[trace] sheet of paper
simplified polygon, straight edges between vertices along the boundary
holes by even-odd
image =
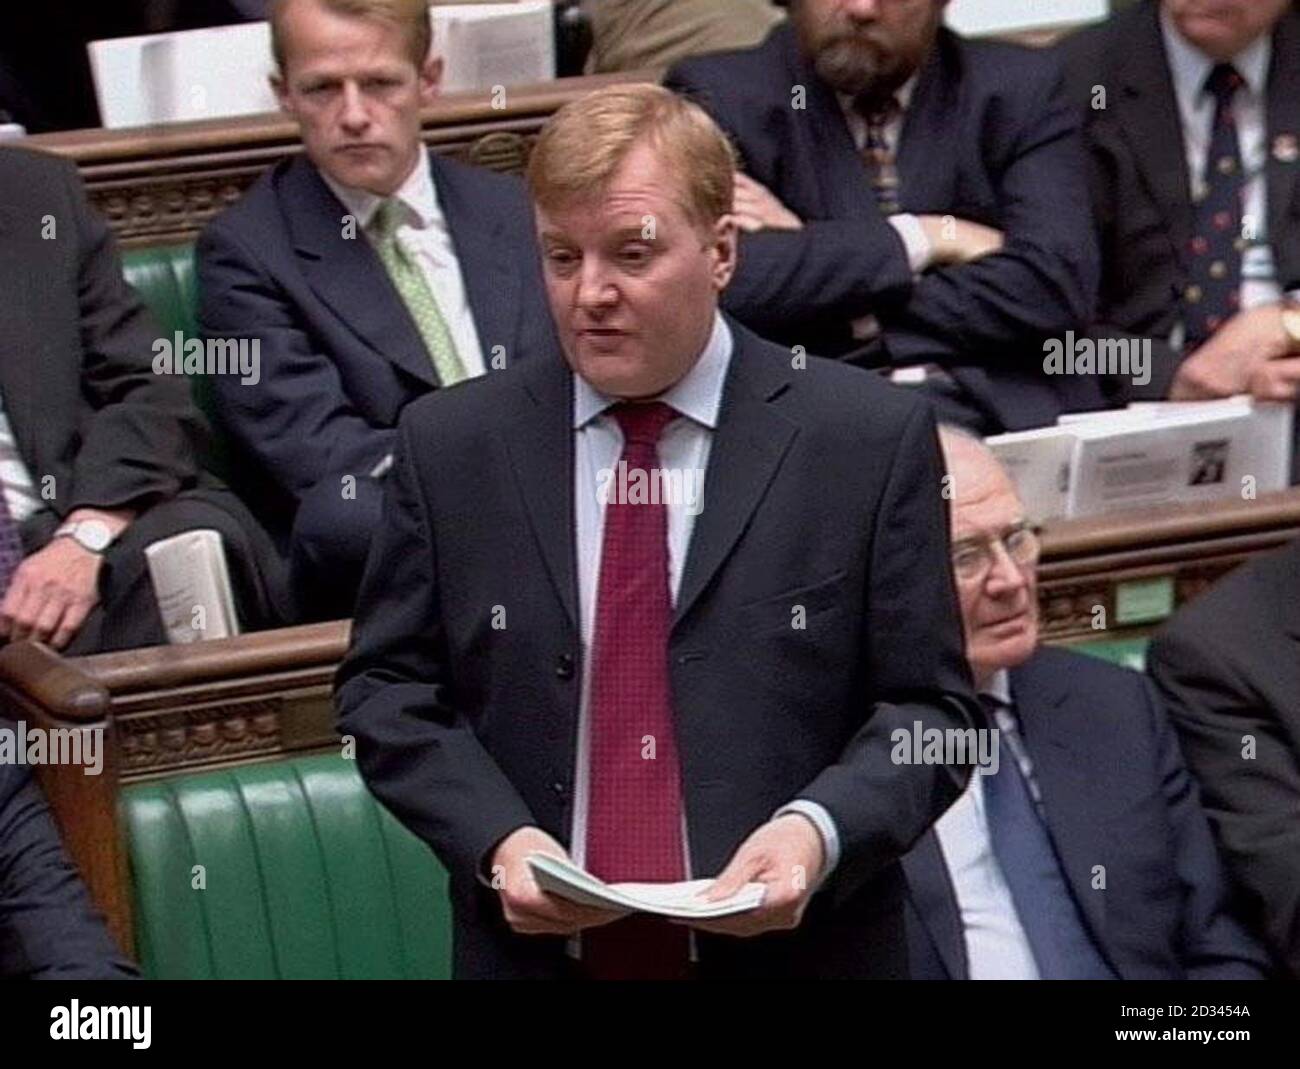
[[[684,919],[702,919],[726,916],[755,909],[761,902],[766,889],[762,884],[749,883],[730,899],[709,903],[698,896],[714,881],[706,879],[669,883],[606,883],[569,862],[534,852],[527,859],[534,876],[543,889],[582,904],[631,912],[642,912]]]

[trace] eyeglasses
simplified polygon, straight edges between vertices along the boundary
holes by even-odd
[[[951,556],[953,571],[958,580],[971,583],[984,579],[995,562],[994,544],[999,544],[1011,560],[1018,565],[1030,565],[1037,561],[1041,547],[1040,527],[1028,522],[1023,522],[1010,529],[999,538],[991,540],[966,540],[953,546]]]

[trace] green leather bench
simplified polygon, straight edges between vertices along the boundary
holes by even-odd
[[[195,266],[195,251],[193,242],[128,250],[122,254],[124,276],[155,315],[164,337],[170,339],[179,331],[187,338],[199,337],[197,284]],[[212,437],[203,461],[205,467],[229,484],[233,466],[230,451],[215,420],[210,388],[204,376],[190,376],[190,384],[195,403],[207,417],[212,429]]]
[[[138,958],[146,976],[159,979],[439,979],[450,975],[451,935],[446,873],[431,852],[372,798],[351,760],[325,753],[127,786],[120,792],[121,824],[127,842]]]

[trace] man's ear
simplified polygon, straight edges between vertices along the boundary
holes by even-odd
[[[729,213],[724,215],[714,224],[711,244],[714,257],[714,263],[712,271],[716,288],[720,292],[728,285],[734,275],[737,262],[737,251],[738,231],[735,216]]]
[[[294,112],[288,98],[288,88],[283,74],[277,71],[268,75],[268,81],[277,101],[280,110],[284,113],[292,116]]]
[[[440,93],[444,67],[444,59],[431,53],[418,72],[419,92],[422,105],[427,105],[433,102]]]

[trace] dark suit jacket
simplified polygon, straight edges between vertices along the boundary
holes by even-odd
[[[1246,564],[1180,610],[1157,637],[1150,650],[1150,670],[1163,693],[1191,769],[1200,782],[1208,816],[1222,846],[1227,867],[1241,888],[1249,911],[1271,947],[1293,975],[1300,977],[1300,602],[1300,540]],[[1254,756],[1245,757],[1246,745],[1254,743]]]
[[[6,146],[0,149],[0,320],[0,395],[19,451],[40,491],[44,477],[53,476],[47,506],[60,517],[80,506],[145,509],[199,483],[197,450],[206,432],[184,377],[154,375],[151,348],[161,332],[136,295],[124,281],[112,239],[103,220],[91,210],[73,164],[45,155]]]
[[[700,937],[701,964],[706,974],[746,976],[899,976],[905,968],[898,857],[956,795],[967,769],[901,767],[890,763],[889,731],[915,721],[957,727],[971,718],[971,700],[951,577],[941,463],[928,405],[858,370],[817,360],[794,372],[787,353],[739,327],[710,454],[706,506],[697,518],[676,603],[669,659],[694,874],[716,875],[745,837],[796,796],[824,804],[837,823],[844,853],[838,867],[814,897],[798,932],[746,940]],[[499,841],[520,826],[537,825],[569,843],[581,668],[573,520],[572,374],[559,359],[536,361],[420,400],[402,418],[397,464],[387,480],[385,514],[363,583],[351,648],[337,679],[341,728],[356,739],[359,766],[375,794],[438,854],[450,871],[455,920],[455,969],[459,976],[555,976],[562,970],[564,941],[510,934],[495,893],[477,879]],[[795,603],[806,608],[806,629],[789,626]],[[507,628],[492,625],[497,605],[507,610]]]
[[[1048,824],[1086,923],[1112,969],[1123,979],[1210,979],[1261,978],[1267,956],[1229,911],[1228,889],[1207,821],[1160,702],[1144,676],[1080,654],[1043,647],[1025,664],[1011,672],[1011,688],[1044,803]],[[935,832],[929,831],[903,861],[909,887],[908,928],[915,978],[967,978],[968,966],[956,898]],[[1105,866],[1105,889],[1095,889],[1094,870]]]
[[[197,244],[202,326],[207,335],[261,340],[262,378],[256,386],[243,385],[233,376],[214,379],[215,400],[227,430],[295,501],[326,477],[366,476],[392,448],[399,414],[407,403],[438,386],[432,363],[415,324],[364,233],[344,237],[345,210],[305,156],[278,165],[207,227]],[[452,236],[484,356],[489,366],[498,345],[508,363],[548,342],[552,329],[543,291],[531,212],[520,180],[431,156],[435,187]]]
[[[1181,358],[1166,342],[1180,315],[1180,300],[1187,283],[1184,253],[1193,235],[1194,215],[1182,128],[1155,0],[1149,0],[1070,37],[1062,44],[1072,93],[1085,116],[1092,195],[1102,250],[1102,281],[1097,313],[1099,335],[1113,337],[1145,336],[1153,338],[1153,374],[1149,385],[1127,388],[1127,397],[1164,398]],[[1285,14],[1275,29],[1267,95],[1267,139],[1270,150],[1267,166],[1268,232],[1282,291],[1300,287],[1300,162],[1277,160],[1270,148],[1279,136],[1300,137],[1300,13]],[[1094,86],[1105,87],[1105,108],[1093,107]]]
[[[61,979],[120,979],[136,976],[136,970],[115,946],[72,864],[68,861],[45,801],[25,766],[0,764],[0,978]],[[5,720],[0,725],[12,729],[13,725]]]
[[[901,134],[898,156],[901,205],[906,212],[952,214],[999,228],[1008,235],[1005,250],[971,265],[934,270],[913,281],[902,242],[877,209],[866,169],[835,94],[801,57],[792,27],[782,26],[756,49],[688,59],[670,70],[666,83],[698,100],[734,140],[747,173],[771,190],[806,223],[801,231],[771,231],[741,237],[739,270],[725,297],[727,309],[763,336],[830,357],[855,352],[850,323],[874,313],[884,328],[883,343],[853,355],[860,363],[901,365],[934,362],[956,369],[956,376],[997,423],[1011,430],[1052,423],[1062,410],[1101,406],[1100,386],[1090,378],[1042,375],[1044,339],[1091,321],[1098,267],[1076,116],[1060,89],[1059,64],[1049,55],[1008,44],[966,40],[944,30],[920,73]],[[791,107],[795,86],[806,88],[806,108]]]

